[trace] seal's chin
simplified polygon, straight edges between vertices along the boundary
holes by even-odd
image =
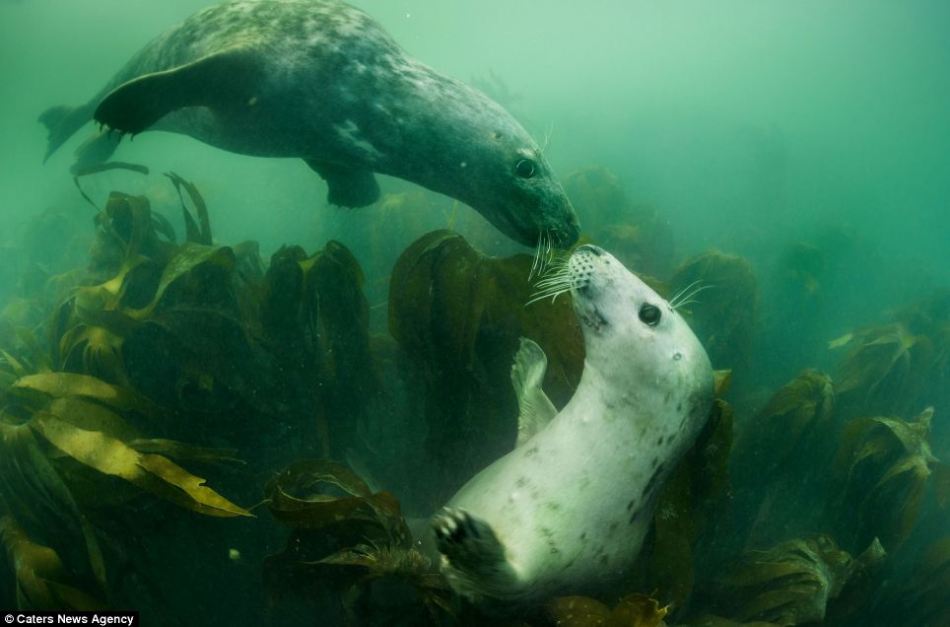
[[[541,214],[537,208],[519,209],[508,206],[503,211],[487,212],[479,210],[486,219],[509,238],[523,245],[534,248],[541,247],[560,250],[566,250],[576,243],[580,235],[580,226],[572,207],[568,204],[568,209],[563,212],[564,219],[553,219],[550,214]]]

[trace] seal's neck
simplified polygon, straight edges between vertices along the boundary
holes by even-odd
[[[678,385],[651,372],[639,373],[640,380],[633,380],[625,384],[618,380],[615,373],[587,359],[578,389],[559,415],[557,420],[570,423],[600,424],[620,442],[646,442],[658,445],[662,443],[671,457],[678,456],[692,440],[692,430],[683,420],[687,410],[687,403]]]
[[[456,197],[473,206],[477,206],[480,195],[484,193],[486,172],[481,168],[486,156],[497,150],[492,139],[493,132],[509,135],[524,133],[507,113],[483,94],[458,81],[440,75],[425,65],[407,59],[396,82],[390,87],[400,95],[399,123],[393,127],[392,113],[387,111],[372,123],[375,128],[391,127],[380,141],[380,151],[384,155],[373,165],[374,171],[413,181],[435,191]]]
[[[643,380],[634,384],[622,384],[617,381],[614,373],[603,366],[587,358],[584,363],[584,367],[577,392],[563,411],[568,411],[576,403],[581,414],[592,414],[594,408],[615,413],[627,414],[632,409],[645,419],[649,419],[656,413],[652,410],[668,405],[668,401],[664,399],[663,385],[656,381]],[[641,376],[646,377],[647,372]]]

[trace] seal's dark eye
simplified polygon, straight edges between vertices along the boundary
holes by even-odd
[[[660,309],[653,305],[649,304],[644,304],[639,311],[639,317],[642,322],[652,327],[656,326],[659,322],[661,318],[661,313]]]
[[[515,165],[515,173],[522,178],[529,178],[533,177],[536,171],[536,165],[531,159],[520,159]]]

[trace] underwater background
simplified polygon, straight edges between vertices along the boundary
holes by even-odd
[[[119,607],[141,610],[144,624],[285,625],[950,625],[950,336],[950,6],[943,2],[712,2],[376,0],[357,1],[416,59],[488,92],[538,138],[580,216],[583,240],[606,248],[668,298],[696,282],[705,287],[685,313],[721,376],[716,407],[702,436],[666,484],[638,564],[610,589],[575,591],[519,616],[487,616],[455,597],[411,539],[410,529],[436,511],[471,475],[513,447],[518,410],[507,376],[519,336],[535,338],[552,361],[545,387],[557,407],[568,401],[580,375],[584,348],[567,298],[526,306],[533,251],[510,241],[467,206],[400,180],[383,178],[380,202],[354,211],[327,206],[325,183],[300,160],[255,158],[224,152],[183,136],[146,132],[118,148],[115,159],[147,166],[149,174],[113,169],[73,179],[70,155],[92,124],[43,165],[47,133],[36,117],[52,105],[84,103],[144,43],[207,4],[204,0],[2,0],[0,4],[0,395],[0,608]]]

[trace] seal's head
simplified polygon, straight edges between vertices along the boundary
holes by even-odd
[[[441,132],[452,139],[451,145],[442,145],[436,156],[435,178],[427,185],[460,199],[480,213],[505,235],[526,246],[537,247],[567,248],[578,240],[580,228],[574,208],[554,174],[541,148],[518,122],[502,107],[477,90],[458,84],[454,84],[466,97],[453,102],[454,106],[440,109],[440,119],[437,126],[450,127]]]
[[[509,237],[529,246],[550,246],[565,248],[575,243],[579,235],[579,223],[573,207],[539,147],[525,132],[507,134],[493,132],[490,138],[489,151],[491,168],[486,173],[493,182],[481,189],[477,204],[482,214]]]
[[[489,183],[477,189],[477,197],[471,201],[474,207],[499,229],[514,240],[529,246],[550,246],[565,248],[576,242],[579,235],[579,223],[573,207],[539,147],[522,128],[518,127],[493,131],[486,137],[482,179]]]
[[[689,416],[700,425],[705,415],[691,416],[691,407],[707,411],[713,395],[713,372],[706,352],[682,316],[664,299],[638,277],[629,271],[613,256],[596,246],[586,245],[578,248],[569,259],[566,270],[570,283],[574,309],[584,333],[588,367],[596,367],[601,377],[614,386],[642,389],[647,381],[649,389],[669,391],[670,395],[664,394],[663,403],[683,404]]]

